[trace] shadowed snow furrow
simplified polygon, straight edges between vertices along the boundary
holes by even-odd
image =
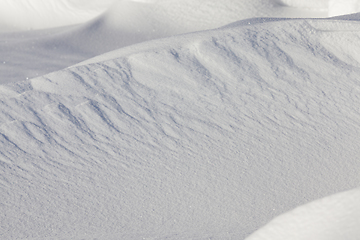
[[[195,35],[174,46],[163,44],[152,49],[106,61],[72,68],[14,85],[0,86],[2,94],[0,108],[0,156],[2,207],[0,217],[5,238],[59,238],[80,239],[90,237],[104,239],[138,239],[142,237],[165,239],[236,237],[242,239],[276,215],[308,201],[336,192],[358,186],[359,182],[360,100],[360,69],[351,51],[339,52],[345,48],[333,46],[341,37],[358,36],[358,32],[339,32],[333,39],[311,25],[311,21],[300,20],[278,23],[274,22],[219,30]]]

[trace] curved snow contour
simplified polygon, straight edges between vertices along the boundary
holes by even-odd
[[[360,35],[358,22],[331,20],[289,20],[237,26],[174,37],[145,43],[121,51],[111,60],[67,69],[21,83],[0,86],[0,218],[3,239],[143,239],[196,239],[215,238],[242,239],[276,216],[307,202],[358,186],[360,179],[360,89],[359,85],[360,73]]]
[[[209,0],[161,0],[143,1],[119,1],[106,12],[99,17],[82,25],[50,30],[20,32],[0,35],[0,50],[1,54],[0,63],[0,83],[23,80],[43,75],[69,66],[106,52],[133,44],[150,40],[189,32],[216,28],[240,20],[257,17],[292,17],[327,16],[327,12],[322,12],[292,8],[287,7],[274,0],[225,0],[221,1]],[[52,0],[24,1],[5,0],[0,2],[0,30],[7,30],[52,27],[67,24],[73,24],[86,19],[81,19],[82,13],[93,16],[93,10],[96,14],[107,5],[96,7],[104,0],[94,1],[78,0],[74,1],[66,0]]]
[[[297,208],[276,218],[259,230],[247,238],[245,240],[307,240],[311,239],[322,240],[358,240],[360,235],[360,188],[334,195],[318,200]]]
[[[287,17],[291,18],[310,17],[327,17],[327,3],[324,10],[324,3],[318,4],[302,4],[307,7],[290,8],[278,0],[224,0],[220,1],[216,0],[168,0],[138,1],[120,1],[117,8],[113,7],[111,11],[107,14],[107,18],[111,15],[112,22],[117,24],[124,25],[123,15],[134,17],[139,15],[132,16],[132,10],[138,10],[143,12],[138,21],[145,25],[152,24],[154,28],[167,26],[170,29],[178,29],[177,32],[188,32],[215,28],[243,19],[259,17]],[[146,9],[141,9],[142,4],[146,3]],[[125,11],[131,11],[127,15]],[[144,22],[142,18],[147,19]],[[140,9],[136,9],[137,5]],[[138,2],[138,5],[133,4]]]
[[[115,0],[18,0],[2,0],[0,3],[0,31],[8,31],[50,28],[80,23],[87,21],[105,11],[113,2],[117,2],[121,5],[127,2],[156,5],[157,9],[152,15],[144,15],[150,18],[159,17],[159,21],[163,20],[171,22],[178,21],[183,22],[194,30],[207,29],[230,23],[229,20],[234,21],[247,18],[258,17],[322,17],[348,14],[359,11],[359,0],[329,0],[322,0],[312,1],[290,0],[224,0],[222,1],[212,0]],[[121,12],[127,9],[119,8]],[[164,20],[162,14],[167,15]]]
[[[199,29],[218,27],[225,24],[242,19],[256,17],[327,17],[327,11],[319,8],[319,4],[313,4],[295,4],[295,6],[302,6],[296,9],[290,9],[286,6],[291,6],[300,1],[292,1],[292,2],[276,0],[225,0],[221,1],[215,0],[128,0],[62,0],[2,0],[0,3],[0,31],[18,30],[39,29],[62,26],[84,22],[98,15],[110,6],[111,3],[116,2],[119,4],[117,16],[121,16],[124,11],[128,17],[131,13],[132,9],[121,8],[123,4],[135,3],[151,5],[155,5],[157,9],[150,14],[148,13],[154,10],[148,10],[143,17],[151,21],[158,18],[159,21],[170,23],[185,24],[191,30],[201,30]]]
[[[359,12],[360,10],[360,1],[358,0],[329,0],[329,15],[330,17],[334,16],[350,14]]]
[[[21,30],[40,29],[57,27],[85,22],[99,15],[107,9],[115,0],[0,0],[0,32],[7,31]]]
[[[321,10],[326,11],[328,8],[328,4],[329,0],[274,0],[281,4],[291,7],[308,9],[315,10]]]

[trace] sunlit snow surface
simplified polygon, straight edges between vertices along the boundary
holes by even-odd
[[[360,8],[358,1],[352,0],[331,0],[306,1],[292,0],[221,0],[146,0],[139,1],[119,0],[3,0],[0,3],[0,84],[28,79],[61,69],[111,50],[152,39],[190,32],[216,28],[240,20],[257,17],[303,18],[308,17],[314,17],[319,18],[357,12]],[[110,9],[99,16],[106,8]],[[37,31],[23,31],[30,29]]]
[[[26,238],[57,239],[139,239],[143,238],[170,239],[244,238],[277,215],[307,202],[341,191],[357,187],[359,182],[360,105],[359,32],[359,23],[339,20],[275,20],[255,20],[242,22],[223,29],[180,36],[146,43],[114,52],[118,57],[101,62],[70,68],[24,82],[1,86],[1,198],[2,236],[6,239]]]
[[[216,28],[239,20],[257,17],[279,17],[284,18],[315,17],[319,18],[357,12],[360,8],[358,2],[354,0],[331,0],[306,1],[292,0],[221,0],[146,0],[139,1],[119,0],[3,0],[0,3],[0,84],[28,79],[61,69],[111,50],[149,40],[189,32]],[[106,8],[110,9],[98,17]],[[30,29],[37,31],[23,31]],[[94,19],[85,23],[88,19]]]
[[[45,30],[1,34],[1,81],[14,83],[0,85],[0,239],[244,239],[278,215],[314,200],[339,192],[359,187],[360,147],[360,31],[359,15],[342,16],[331,19],[254,18],[235,22],[237,11],[247,8],[247,13],[281,17],[289,13],[324,15],[330,12],[326,1],[190,1],[196,8],[188,8],[189,1],[159,1],[120,1],[102,16],[81,25]],[[357,189],[298,209],[311,210],[313,205],[327,209],[306,216],[297,210],[274,220],[279,230],[292,221],[299,222],[298,228],[310,236],[314,231],[305,227],[313,220],[311,216],[343,216],[345,220],[330,228],[356,232],[352,220],[356,213],[347,214],[349,209],[359,209]],[[69,68],[25,81],[18,81],[64,67]],[[217,27],[222,28],[181,35],[177,34]],[[329,210],[334,198],[339,210]],[[205,13],[212,9],[214,15],[208,17]],[[117,50],[89,59],[112,49]],[[347,13],[353,12],[355,5],[351,5]],[[176,36],[150,41],[172,35]]]
[[[311,203],[300,207],[276,218],[264,227],[245,240],[286,240],[290,239],[295,240],[306,240],[310,239],[323,240],[355,240],[359,239],[360,233],[360,206],[359,202],[360,196],[360,189],[356,189],[354,190],[337,194]]]
[[[0,66],[0,83],[19,81],[43,75],[50,72],[61,69],[114,49],[149,40],[194,31],[216,28],[238,20],[256,17],[327,17],[327,11],[323,9],[318,9],[290,7],[286,4],[273,0],[205,0],[180,0],[134,1],[116,0],[109,10],[102,15],[88,22],[79,25],[63,26],[81,22],[100,13],[104,6],[113,2],[109,0],[92,0],[85,3],[80,0],[73,1],[67,0],[2,0],[0,4],[0,33]],[[16,31],[14,30],[35,29],[38,31]],[[62,26],[61,28],[45,29],[51,27]]]

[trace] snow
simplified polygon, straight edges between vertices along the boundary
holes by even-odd
[[[276,218],[264,227],[246,239],[249,240],[258,240],[265,239],[269,240],[274,239],[280,240],[284,239],[303,240],[312,239],[325,240],[329,239],[354,240],[358,239],[360,235],[360,230],[358,227],[360,224],[360,206],[359,202],[360,194],[360,188],[341,193],[319,200],[313,202],[297,208]]]
[[[277,2],[286,6],[297,8],[303,8],[313,10],[321,10],[326,11],[329,7],[329,0],[315,0],[317,1],[309,0],[305,0],[301,1],[297,0],[278,0]],[[332,0],[335,1],[339,1],[337,0]]]
[[[329,230],[349,233],[349,240],[358,231],[355,224],[358,215],[360,134],[359,120],[360,38],[358,14],[321,19],[330,13],[325,1],[185,1],[160,0],[156,1],[117,1],[102,15],[77,25],[67,25],[65,19],[61,28],[41,25],[37,31],[19,31],[13,27],[0,34],[1,68],[0,103],[0,205],[1,239],[244,239],[256,230],[261,229],[249,238],[278,236],[293,223],[302,236],[325,236]],[[47,2],[56,9],[65,10],[54,3],[71,3],[63,1],[32,1],[35,10],[48,14]],[[344,191],[349,191],[301,207],[271,222],[269,227],[260,228],[275,217],[299,206]],[[340,221],[330,227],[323,215],[326,211],[330,219],[339,217]],[[98,14],[104,9],[95,0],[93,6],[86,6]],[[308,226],[321,218],[325,224],[314,229]],[[74,2],[71,9],[83,9],[85,1]],[[24,2],[15,9],[32,9]],[[1,3],[15,6],[15,2],[6,1]],[[318,19],[302,18],[311,16]]]
[[[28,79],[67,67],[103,53],[136,43],[189,32],[216,28],[239,20],[256,17],[327,17],[327,12],[305,9],[292,9],[269,0],[244,0],[240,1],[228,0],[224,1],[184,0],[180,1],[176,0],[140,1],[115,1],[108,11],[91,21],[78,25],[72,25],[101,13],[102,7],[97,12],[91,8],[91,4],[82,5],[76,0],[71,6],[69,0],[33,1],[26,0],[18,1],[9,0],[0,2],[0,15],[5,19],[0,22],[0,40],[1,61],[0,70],[0,84]],[[95,6],[103,2],[94,0],[90,2]],[[14,31],[33,28],[39,31]],[[45,29],[49,26],[58,27],[62,23],[61,28]],[[84,11],[86,17],[81,17]],[[105,4],[112,1],[103,1]],[[85,10],[80,6],[86,6]]]
[[[115,1],[113,0],[54,0],[2,0],[0,3],[0,32],[7,31],[14,31],[49,28],[57,27],[85,22],[103,13]]]
[[[330,0],[329,3],[329,16],[334,16],[350,14],[359,12],[360,10],[360,2],[357,0]]]

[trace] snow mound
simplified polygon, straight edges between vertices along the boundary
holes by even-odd
[[[250,18],[263,17],[279,17],[277,18],[288,17],[296,18],[305,17],[327,17],[327,4],[325,9],[321,8],[302,8],[292,9],[276,0],[225,0],[221,1],[213,0],[157,0],[155,1],[121,1],[108,12],[104,17],[107,23],[138,30],[148,29],[156,32],[160,28],[167,28],[167,32],[171,30],[177,33],[190,32],[216,28],[237,21]]]
[[[297,208],[276,218],[246,239],[247,240],[305,240],[311,239],[322,240],[326,240],[330,239],[335,240],[355,240],[359,239],[360,233],[360,189],[355,189],[350,191],[344,192],[321,199]]]
[[[111,5],[114,0],[2,0],[0,3],[0,32],[6,31],[23,30],[40,29],[57,27],[76,24],[85,22],[101,14]]]
[[[2,0],[0,3],[0,31],[9,31],[50,28],[81,23],[85,22],[99,15],[110,7],[112,3],[117,3],[116,11],[111,6],[111,12],[119,12],[114,14],[120,18],[114,20],[123,25],[131,21],[124,21],[123,14],[131,18],[135,18],[131,14],[141,11],[141,18],[147,19],[151,22],[156,22],[156,24],[171,24],[175,27],[186,28],[182,31],[191,31],[208,29],[221,26],[237,20],[256,17],[290,17],[294,18],[305,17],[322,17],[342,15],[354,13],[360,10],[360,4],[358,0],[319,0],[315,1],[289,0],[224,0],[222,1],[212,0],[108,0],[18,0]],[[131,6],[128,10],[126,6],[136,4],[148,9],[133,9]],[[147,23],[145,20],[145,27]]]
[[[149,42],[113,52],[113,58],[63,70],[23,82],[0,86],[0,199],[0,219],[3,239],[143,239],[218,239],[231,238],[242,239],[276,216],[307,202],[359,186],[360,127],[360,58],[360,34],[358,21],[328,20],[283,20],[252,24],[241,24],[211,31],[189,34]]]
[[[0,63],[0,84],[28,79],[70,66],[103,53],[137,43],[150,40],[189,32],[216,28],[240,20],[257,17],[326,17],[328,12],[297,9],[290,8],[273,1],[265,0],[246,0],[236,1],[232,0],[218,1],[210,0],[206,1],[202,0],[159,0],[157,1],[116,1],[110,9],[97,18],[80,25],[64,28],[47,30],[9,33],[0,34],[0,48],[1,54]],[[73,24],[79,21],[83,21],[81,12],[84,11],[86,16],[97,14],[112,1],[104,1],[103,7],[97,8],[103,1],[71,1],[61,0],[13,1],[7,0],[0,3],[0,29],[5,22],[9,26],[14,24],[20,29],[53,27],[62,24]]]
[[[358,0],[330,0],[329,3],[329,17],[341,15],[351,14],[355,13],[360,12],[360,1]]]

